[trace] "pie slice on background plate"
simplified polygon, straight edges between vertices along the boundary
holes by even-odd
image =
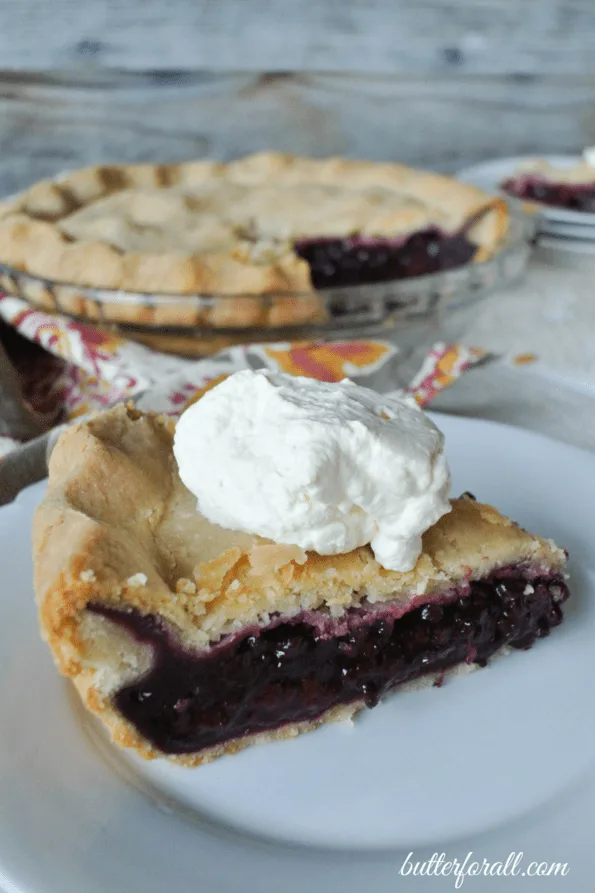
[[[532,159],[524,162],[518,166],[515,172],[501,183],[501,187],[505,192],[518,198],[536,202],[543,205],[584,213],[595,213],[595,165],[585,159],[572,165],[561,166],[542,159]]]
[[[216,527],[196,512],[196,500],[180,481],[173,453],[171,424],[161,418],[121,406],[68,429],[52,453],[49,488],[34,521],[35,584],[42,631],[63,674],[72,678],[86,706],[102,718],[116,742],[148,758],[163,756],[185,765],[198,765],[256,742],[293,736],[329,720],[345,719],[401,683],[441,683],[447,669],[481,667],[494,655],[512,648],[528,648],[562,621],[562,604],[568,596],[564,571],[566,554],[551,542],[531,535],[487,505],[464,495],[423,537],[423,551],[412,571],[401,573],[381,568],[367,546],[342,555],[324,556]]]

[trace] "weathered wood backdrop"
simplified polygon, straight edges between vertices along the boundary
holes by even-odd
[[[335,153],[375,158],[393,158],[450,171],[477,160],[516,153],[574,151],[595,142],[595,0],[237,0],[0,0],[0,192],[9,193],[36,179],[71,167],[102,160],[174,160],[204,155],[227,158],[256,149],[269,147],[321,155]]]

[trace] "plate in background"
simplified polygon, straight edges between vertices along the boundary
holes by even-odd
[[[547,161],[553,165],[561,168],[568,167],[578,164],[581,160],[581,156],[575,155],[527,155],[504,158],[464,168],[455,175],[457,179],[475,186],[491,193],[497,193],[509,198],[514,198],[499,188],[502,182],[516,173],[519,166],[524,163],[539,158]],[[563,222],[580,226],[595,227],[595,213],[574,211],[542,204],[534,203],[534,205],[548,222]],[[518,204],[522,205],[524,201],[517,199]]]
[[[583,225],[552,220],[542,217],[539,229],[541,234],[551,237],[572,240],[578,242],[584,242],[588,244],[595,242],[595,227],[587,224]]]

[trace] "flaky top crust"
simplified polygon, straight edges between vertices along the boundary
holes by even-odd
[[[520,179],[524,176],[533,176],[553,184],[584,185],[591,186],[595,185],[595,167],[582,160],[575,165],[563,167],[542,159],[530,159],[517,166],[512,180]]]
[[[54,649],[61,653],[67,628],[72,627],[67,639],[75,638],[78,619],[89,602],[161,614],[187,644],[201,648],[247,625],[267,623],[271,614],[291,615],[323,607],[336,616],[365,599],[379,603],[429,595],[467,579],[482,577],[495,568],[522,561],[549,569],[562,567],[565,553],[550,543],[529,534],[491,508],[468,499],[453,500],[453,509],[425,534],[422,554],[412,572],[400,573],[381,568],[368,546],[343,555],[323,556],[217,527],[197,513],[193,495],[182,484],[174,461],[170,426],[157,417],[121,406],[66,430],[51,456],[49,489],[36,513],[34,525],[35,586],[44,629]]]
[[[293,249],[301,237],[342,237],[359,234],[395,239],[434,225],[449,233],[462,231],[477,247],[474,261],[485,260],[498,248],[508,228],[507,205],[471,186],[440,175],[411,169],[406,166],[331,158],[319,160],[275,153],[263,153],[226,164],[209,161],[172,165],[114,165],[82,169],[56,180],[42,181],[0,208],[0,262],[50,280],[84,286],[139,292],[181,294],[264,294],[312,290],[309,266]]]
[[[323,556],[215,527],[197,513],[194,499],[179,479],[172,449],[172,423],[158,417],[121,406],[67,429],[52,452],[48,490],[35,514],[33,534],[35,588],[42,631],[62,672],[72,679],[87,707],[104,721],[115,741],[147,758],[162,756],[118,711],[112,696],[120,687],[144,674],[151,665],[151,648],[85,607],[94,604],[161,615],[183,646],[203,650],[228,633],[269,622],[272,614],[290,617],[301,611],[323,609],[336,618],[360,601],[402,603],[403,609],[438,597],[464,581],[485,576],[497,568],[520,563],[540,573],[562,570],[566,555],[553,544],[527,533],[489,506],[464,498],[452,501],[452,510],[424,535],[422,554],[412,572],[399,573],[381,568],[367,546],[344,555]],[[326,721],[347,718],[363,706],[360,702],[332,709],[318,719],[230,741],[198,753],[168,757],[181,765],[195,766],[261,741],[290,737]]]

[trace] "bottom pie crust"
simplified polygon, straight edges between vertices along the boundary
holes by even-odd
[[[195,768],[209,763],[225,755],[231,755],[257,744],[263,744],[295,738],[299,735],[313,731],[328,723],[342,722],[347,723],[353,722],[361,711],[367,708],[363,700],[331,708],[314,720],[285,725],[277,729],[249,735],[205,749],[198,753],[182,754],[165,754],[146,741],[131,724],[124,721],[107,700],[97,696],[94,691],[91,695],[78,679],[72,679],[85,706],[102,721],[109,733],[112,741],[123,748],[132,750],[145,760],[161,759],[188,768]],[[427,674],[399,686],[384,698],[396,697],[399,693],[416,692],[435,686],[439,687],[483,668],[475,663],[460,663],[446,670]],[[511,654],[512,648],[504,646],[492,656],[490,662]]]
[[[180,481],[172,451],[172,425],[160,418],[122,405],[66,430],[51,455],[49,487],[33,521],[35,584],[42,631],[63,674],[72,678],[86,706],[101,717],[117,742],[147,758],[163,756],[116,708],[114,696],[122,687],[142,677],[151,666],[151,647],[93,613],[94,604],[116,612],[131,610],[161,618],[185,652],[200,653],[249,628],[266,629],[272,615],[294,619],[302,612],[322,612],[338,621],[369,603],[400,614],[444,597],[444,593],[489,576],[494,570],[522,566],[529,581],[535,577],[563,578],[566,554],[552,543],[528,533],[490,507],[466,498],[452,501],[453,509],[424,535],[424,549],[413,571],[398,574],[380,567],[367,546],[341,556],[321,556],[211,526],[196,511],[195,500]],[[225,753],[235,752],[254,742],[290,737],[325,722],[350,717],[364,705],[359,701],[333,707],[316,718],[218,744],[199,752],[167,756],[183,765],[198,765]]]
[[[373,708],[387,693],[430,672],[443,671],[462,663],[485,665],[502,646],[527,649],[563,621],[561,605],[569,593],[560,574],[546,575],[530,567],[502,568],[486,578],[462,584],[452,590],[436,593],[429,601],[422,597],[380,605],[364,603],[337,618],[322,610],[300,614],[292,618],[272,617],[268,625],[230,634],[202,653],[185,649],[159,617],[91,604],[88,609],[99,626],[103,623],[133,637],[138,645],[150,648],[147,670],[115,691],[111,700],[119,715],[159,751],[168,755],[197,754],[259,732],[297,726],[316,720],[345,705],[363,702]]]

